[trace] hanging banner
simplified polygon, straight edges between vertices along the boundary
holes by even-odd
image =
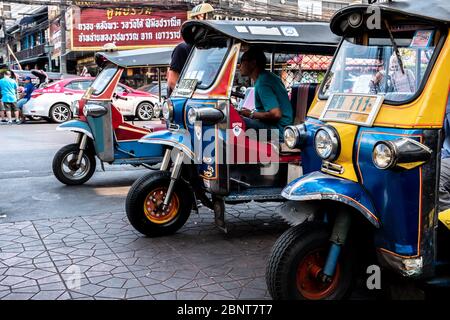
[[[127,8],[105,9],[82,8],[73,12],[73,24],[71,30],[71,49],[75,51],[90,51],[101,50],[103,46],[108,43],[114,43],[118,49],[128,49],[159,46],[172,46],[183,41],[180,32],[182,23],[187,19],[187,11],[155,11],[149,8]]]

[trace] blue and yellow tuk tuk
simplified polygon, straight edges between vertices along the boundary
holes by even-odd
[[[350,295],[353,281],[361,274],[366,274],[367,266],[381,267],[381,277],[399,274],[403,280],[413,280],[422,289],[439,286],[449,286],[450,264],[450,216],[447,211],[441,212],[438,204],[441,150],[444,136],[443,121],[449,103],[450,75],[450,39],[449,35],[450,7],[448,0],[425,1],[390,1],[377,4],[359,4],[346,7],[336,12],[330,24],[332,31],[343,39],[304,124],[285,128],[285,142],[291,148],[301,148],[303,157],[314,154],[321,158],[321,167],[289,183],[281,193],[287,201],[280,209],[280,214],[293,225],[274,244],[267,266],[266,277],[271,296],[275,299],[341,299]]]
[[[249,134],[232,98],[242,98],[242,92],[234,88],[251,85],[239,76],[238,67],[241,53],[251,47],[258,47],[265,52],[272,70],[278,72],[291,95],[291,103],[297,124],[301,123],[316,91],[317,83],[305,83],[307,70],[300,70],[298,61],[307,59],[301,55],[313,55],[323,57],[325,61],[330,61],[340,39],[331,32],[327,23],[314,23],[218,21],[188,21],[182,27],[182,34],[185,41],[194,45],[175,89],[170,98],[161,107],[169,129],[151,133],[140,139],[141,144],[162,145],[167,147],[161,166],[161,171],[151,173],[137,180],[130,189],[126,202],[126,211],[130,222],[139,231],[148,236],[159,236],[173,233],[183,226],[193,209],[197,209],[199,203],[213,210],[216,224],[222,230],[227,231],[224,215],[225,205],[253,201],[283,201],[281,190],[289,180],[300,175],[300,155],[297,151],[287,150],[276,141]],[[311,73],[309,79],[320,79]],[[314,161],[309,158],[301,160],[308,162]]]

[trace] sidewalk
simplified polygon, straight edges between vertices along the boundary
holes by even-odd
[[[287,227],[275,214],[276,203],[252,203],[227,207],[227,221],[230,229],[227,236],[214,226],[213,215],[208,209],[202,209],[199,216],[193,213],[185,226],[177,234],[161,238],[146,238],[132,228],[123,212],[71,218],[42,220],[0,224],[0,299],[157,299],[270,299],[265,285],[265,262],[273,243]]]

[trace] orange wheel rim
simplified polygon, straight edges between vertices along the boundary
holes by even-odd
[[[297,269],[296,278],[297,289],[306,299],[313,300],[319,300],[327,298],[335,291],[338,286],[340,277],[340,267],[338,263],[335,273],[333,277],[329,283],[325,283],[318,278],[318,274],[321,272],[326,260],[326,250],[322,249],[318,249],[311,252],[304,257],[300,262]]]
[[[148,220],[156,224],[164,224],[174,219],[177,215],[179,211],[179,199],[177,194],[175,193],[172,194],[171,200],[166,210],[162,210],[163,203],[167,193],[167,188],[157,188],[150,191],[145,199],[144,204],[144,213]]]

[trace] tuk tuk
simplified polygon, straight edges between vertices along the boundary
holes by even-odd
[[[156,67],[158,71],[158,81],[161,81],[161,68],[166,68],[170,64],[172,48],[150,48],[115,52],[102,52],[96,54],[96,63],[102,70],[74,108],[80,119],[66,122],[58,126],[57,130],[77,132],[76,142],[60,149],[54,157],[52,166],[55,177],[61,182],[67,185],[81,185],[90,179],[96,170],[96,156],[100,160],[103,169],[104,162],[111,164],[125,164],[150,168],[160,163],[164,154],[163,146],[142,144],[137,141],[149,133],[166,128],[165,123],[147,125],[142,127],[134,125],[124,121],[124,117],[115,105],[115,100],[128,100],[126,95],[118,94],[118,85],[123,73],[127,68],[150,67]],[[154,108],[161,108],[155,104]]]
[[[332,34],[327,23],[316,23],[211,21],[189,21],[182,25],[182,35],[185,41],[194,45],[187,62],[172,95],[162,106],[163,115],[168,124],[168,130],[154,132],[145,136],[139,141],[144,145],[163,145],[167,147],[160,171],[153,172],[139,179],[132,185],[126,200],[126,212],[129,220],[135,229],[148,236],[160,236],[174,233],[185,224],[192,210],[197,211],[199,203],[214,211],[216,225],[226,233],[225,205],[253,201],[282,201],[281,191],[289,176],[296,177],[302,173],[299,167],[300,155],[297,151],[285,151],[276,140],[268,140],[248,133],[243,119],[236,109],[238,101],[233,98],[242,99],[243,80],[238,75],[237,68],[242,51],[252,47],[259,47],[270,59],[270,68],[283,76],[284,83],[291,91],[291,105],[297,123],[302,122],[316,91],[317,83],[302,83],[302,71],[297,63],[303,55],[312,54],[330,61],[340,39]],[[313,159],[305,159],[309,164]],[[320,79],[312,76],[308,79]]]
[[[367,271],[379,269],[382,281],[387,276],[397,283],[411,284],[426,294],[427,288],[450,285],[450,222],[448,211],[440,212],[438,199],[441,153],[444,135],[443,121],[449,102],[450,73],[449,2],[442,0],[423,1],[393,1],[371,4],[359,4],[346,7],[335,13],[330,24],[331,30],[343,39],[304,124],[285,128],[285,142],[291,148],[301,148],[303,157],[314,153],[321,158],[321,167],[289,183],[281,193],[287,201],[280,208],[280,215],[292,225],[274,244],[266,269],[266,280],[270,294],[275,299],[304,299],[308,300],[337,299],[347,298],[358,275],[372,275]]]

